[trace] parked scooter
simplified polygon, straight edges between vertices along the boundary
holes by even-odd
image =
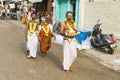
[[[101,23],[97,23],[93,28],[93,32],[92,36],[93,38],[91,40],[91,45],[98,50],[109,53],[109,54],[113,54],[116,47],[117,47],[116,42],[116,41],[113,34],[104,34],[102,33],[102,29],[100,29]]]
[[[60,34],[60,28],[61,24],[58,20],[57,23],[56,21],[53,27],[53,31],[57,34]]]

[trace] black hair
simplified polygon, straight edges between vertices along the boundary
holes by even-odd
[[[32,13],[31,16],[34,14],[36,15],[36,13]]]
[[[73,14],[73,12],[71,11],[67,11],[66,16],[66,18],[69,13]]]

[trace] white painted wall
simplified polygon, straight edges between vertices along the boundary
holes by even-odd
[[[84,25],[84,14],[85,10],[84,12],[85,8],[85,0],[80,0],[80,6],[79,7],[80,11],[79,14],[80,12],[79,16],[79,20],[78,29],[83,29]]]
[[[85,5],[85,14],[84,25],[84,29],[87,29],[92,30],[92,28],[96,23],[97,20],[100,19],[102,23],[101,29],[102,28],[104,33],[111,33],[115,34],[115,35],[120,37],[120,1],[115,1],[113,2],[105,2],[89,3],[85,3],[86,7]]]
[[[94,2],[100,2],[105,1],[109,2],[110,1],[115,1],[113,0],[94,0]]]
[[[120,1],[118,0],[85,0],[85,2],[93,1],[95,2],[99,2],[108,1],[106,2],[113,1]]]

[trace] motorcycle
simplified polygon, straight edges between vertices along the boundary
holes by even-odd
[[[54,23],[56,24],[53,25],[53,32],[57,34],[60,34],[60,30],[61,22],[58,21]]]
[[[104,34],[102,33],[102,29],[100,29],[100,27],[102,24],[101,23],[97,23],[93,28],[93,30],[91,42],[92,47],[95,48],[100,51],[106,52],[110,54],[113,54],[116,47],[117,47],[116,43],[116,39],[115,39],[113,34]]]

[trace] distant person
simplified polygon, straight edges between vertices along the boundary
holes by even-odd
[[[28,18],[27,16],[28,23],[31,19],[32,20],[31,14],[33,13],[31,7],[28,11]]]
[[[8,8],[6,10],[7,15],[7,19],[10,19],[10,6],[8,6]]]
[[[36,14],[33,13],[31,14],[32,20],[28,22],[26,27],[25,30],[25,39],[27,42],[27,48],[29,53],[28,54],[27,58],[29,59],[33,58],[32,59],[36,60],[37,49],[38,39],[38,23],[36,21]]]
[[[0,7],[0,20],[2,16],[2,9]]]
[[[42,54],[43,57],[46,57],[44,56],[48,53],[47,52],[51,47],[51,40],[54,35],[53,34],[51,27],[50,28],[51,24],[50,26],[46,21],[46,18],[43,17],[41,21],[41,23],[39,31],[39,36],[40,46],[40,50]]]
[[[5,8],[2,8],[1,13],[2,11],[2,19],[6,19],[6,12]]]
[[[76,26],[76,25],[73,19],[73,13],[70,11],[69,10],[66,14],[66,19],[67,19],[61,26],[61,30],[60,31],[61,35],[65,36],[64,37],[63,50],[63,69],[68,72],[71,71],[72,71],[72,65],[75,60],[76,60],[77,54],[76,45],[77,45],[76,41],[74,37],[78,35],[79,33],[78,31],[77,33]]]
[[[46,17],[47,19],[47,23],[52,24],[52,16],[48,14]]]

